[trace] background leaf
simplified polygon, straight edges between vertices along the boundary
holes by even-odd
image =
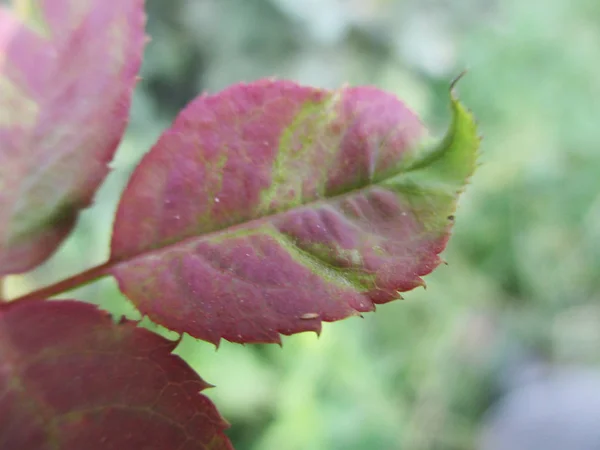
[[[0,448],[25,450],[62,449],[175,449],[225,449],[232,448],[222,431],[229,426],[220,416],[211,401],[199,392],[210,387],[177,356],[170,354],[176,344],[138,327],[132,321],[114,325],[109,316],[90,305],[72,301],[48,302],[28,301],[2,305],[0,311]]]
[[[144,40],[144,23],[143,0],[94,2],[74,0],[42,0],[33,6],[25,23],[0,6],[0,275],[28,270],[48,257],[71,230],[79,210],[89,205],[94,193],[108,172],[108,167],[126,126],[132,92],[140,65]]]
[[[267,80],[238,85],[213,96],[204,96],[189,104],[136,169],[119,205],[112,239],[112,270],[123,292],[151,319],[173,330],[217,343],[222,337],[233,342],[279,342],[280,335],[321,329],[321,321],[333,321],[374,309],[374,304],[397,299],[398,293],[424,284],[420,277],[434,270],[447,240],[458,193],[474,169],[478,140],[472,118],[453,98],[455,119],[446,140],[432,152],[421,148],[427,134],[416,116],[394,97],[369,86],[332,91],[303,87],[290,82]]]

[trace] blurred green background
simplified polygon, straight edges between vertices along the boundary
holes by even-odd
[[[15,294],[103,262],[108,255],[109,230],[120,191],[138,160],[186,103],[202,91],[215,92],[235,82],[273,76],[325,87],[371,84],[398,94],[441,137],[449,119],[447,88],[451,79],[466,67],[470,71],[457,88],[462,100],[477,116],[483,137],[481,165],[459,206],[454,235],[443,257],[450,263],[426,278],[429,287],[406,294],[407,299],[379,307],[376,314],[326,325],[320,338],[308,333],[284,339],[284,346],[240,346],[223,342],[220,349],[185,337],[177,351],[209,382],[218,386],[208,393],[232,425],[229,434],[238,450],[474,449],[483,414],[522,365],[533,360],[564,364],[598,365],[600,352],[600,1],[591,0],[147,0],[151,41],[146,50],[142,80],[136,91],[130,129],[94,206],[82,214],[76,232],[53,258],[34,272],[9,279],[8,288]],[[136,317],[136,312],[119,293],[113,280],[104,280],[67,295],[103,305],[115,313]]]

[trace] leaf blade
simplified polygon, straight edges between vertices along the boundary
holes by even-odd
[[[136,169],[119,205],[113,233],[111,273],[116,277],[121,289],[147,316],[167,327],[217,344],[221,338],[236,342],[280,342],[279,334],[321,330],[321,321],[332,321],[375,309],[374,305],[398,298],[398,293],[424,284],[420,277],[434,270],[448,238],[458,193],[474,169],[478,140],[472,118],[453,96],[454,120],[444,144],[434,151],[436,161],[417,171],[414,162],[432,156],[420,147],[427,134],[416,116],[396,99],[373,88],[349,88],[334,92],[302,87],[293,83],[264,80],[247,85],[239,85],[214,96],[199,98],[185,109]],[[445,170],[454,163],[458,168]]]
[[[0,8],[0,143],[0,275],[26,271],[49,257],[73,227],[78,211],[90,204],[94,193],[109,171],[108,167],[126,126],[132,91],[137,79],[145,39],[143,1],[76,2],[72,0],[44,0],[38,7],[31,21],[23,22],[6,9]]]
[[[114,325],[109,316],[97,310],[94,306],[74,301],[27,301],[3,305],[0,309],[0,354],[2,362],[0,379],[0,446],[4,448],[35,449],[55,448],[70,449],[110,447],[116,449],[145,448],[227,449],[232,447],[222,431],[229,426],[220,416],[211,401],[200,392],[210,386],[200,378],[178,357],[170,353],[176,345],[130,322]]]

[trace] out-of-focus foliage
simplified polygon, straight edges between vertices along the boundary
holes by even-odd
[[[406,301],[383,305],[377,313],[325,326],[320,340],[311,333],[284,339],[284,346],[242,346],[223,343],[217,353],[212,346],[185,337],[177,351],[219,389],[209,391],[223,415],[234,424],[230,432],[237,449],[268,450],[473,449],[483,413],[530,359],[593,365],[599,364],[600,329],[600,130],[597,124],[600,113],[600,3],[596,0],[466,0],[451,2],[438,0],[148,0],[151,42],[146,51],[142,81],[134,99],[132,122],[111,174],[90,209],[83,213],[76,232],[48,263],[27,276],[13,277],[7,285],[15,294],[106,260],[110,227],[119,193],[138,159],[184,104],[203,90],[213,92],[235,82],[273,75],[323,87],[369,83],[398,94],[432,127],[442,132],[449,118],[447,91],[449,80],[466,67],[471,70],[458,87],[463,101],[475,112],[484,134],[482,164],[460,205],[453,239],[443,257],[450,263],[428,278],[428,288],[406,294]],[[68,295],[94,301],[111,297],[110,311],[134,317],[136,313],[108,279]]]
[[[0,276],[28,271],[51,256],[75,225],[78,212],[90,205],[95,193],[109,171],[108,164],[112,161],[128,122],[129,108],[140,68],[145,38],[143,1],[87,3],[73,15],[70,2],[35,2],[19,0],[12,11],[0,6],[0,79],[2,107],[0,119]]]

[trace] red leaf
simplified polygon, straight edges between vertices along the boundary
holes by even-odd
[[[91,305],[72,301],[27,301],[5,304],[0,307],[0,448],[8,450],[34,450],[55,449],[68,450],[195,449],[232,449],[223,432],[229,425],[220,417],[211,401],[200,392],[209,386],[178,357],[171,354],[175,344],[130,322],[114,325],[109,317]]]
[[[332,321],[374,309],[374,305],[398,298],[398,293],[423,284],[420,277],[432,271],[440,261],[437,255],[445,248],[458,195],[474,168],[478,140],[472,116],[453,98],[455,119],[446,140],[432,151],[420,150],[425,131],[416,116],[394,97],[373,88],[349,88],[333,92],[299,86],[290,82],[259,81],[248,85],[239,85],[213,96],[202,96],[187,107],[136,169],[120,203],[113,232],[111,270],[122,290],[142,312],[165,327],[216,343],[222,337],[235,342],[279,342],[279,335],[320,329],[322,321]]]
[[[132,92],[140,65],[144,39],[144,23],[143,0],[107,0],[97,1],[67,0],[39,0],[34,8],[36,19],[23,23],[7,10],[0,7],[0,275],[28,270],[46,259],[57,247],[72,228],[79,210],[89,205],[95,191],[108,173],[108,167],[126,126]]]

